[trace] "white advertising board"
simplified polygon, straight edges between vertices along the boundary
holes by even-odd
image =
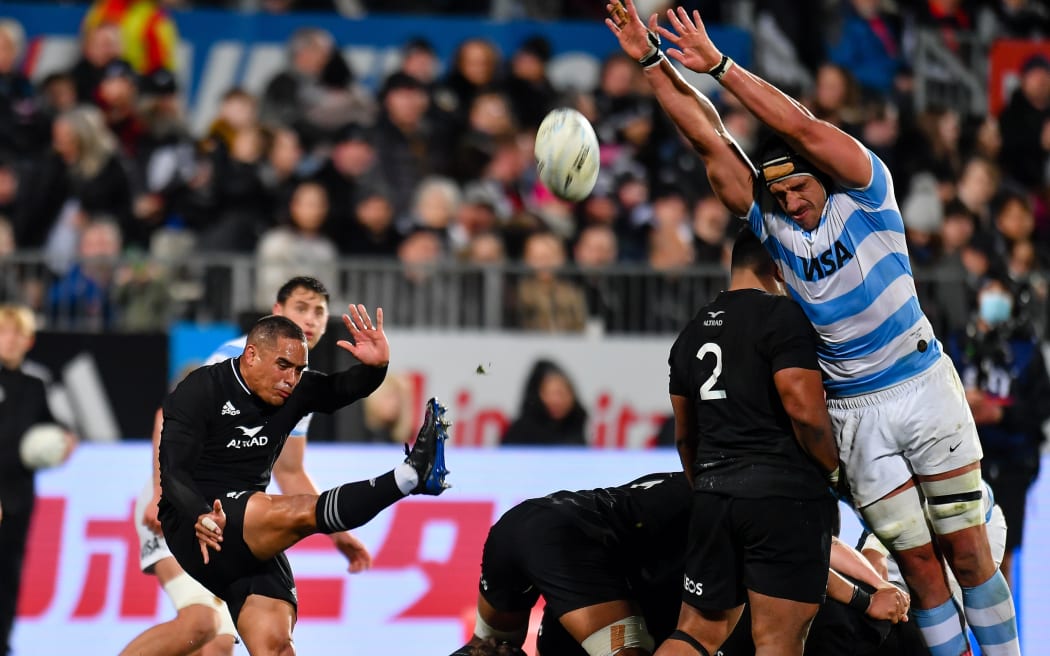
[[[674,338],[559,336],[465,333],[456,334],[388,331],[392,351],[391,371],[406,374],[416,397],[413,407],[423,407],[423,401],[436,392],[448,406],[454,422],[451,438],[459,445],[497,445],[505,427],[518,415],[526,382],[535,363],[543,358],[552,361],[566,371],[588,413],[588,443],[602,448],[649,447],[663,421],[671,412],[668,390],[668,354]]]
[[[355,576],[345,573],[345,561],[322,535],[309,538],[289,552],[299,591],[301,615],[295,634],[299,654],[384,654],[411,656],[421,653],[448,654],[462,645],[472,626],[481,551],[488,528],[505,510],[523,499],[561,489],[580,489],[620,484],[645,473],[678,469],[677,453],[670,449],[621,451],[585,449],[454,449],[447,453],[453,488],[439,498],[406,498],[357,531],[376,559],[372,570]],[[115,654],[139,632],[174,615],[154,579],[138,572],[138,546],[133,529],[132,504],[148,474],[150,454],[148,444],[84,445],[65,467],[39,475],[37,516],[31,536],[13,645],[15,656],[55,656],[73,653],[104,656]],[[1019,600],[1025,645],[1050,644],[1047,591],[1050,587],[1050,565],[1040,555],[1050,550],[1050,486],[1044,480],[1033,493],[1021,570]],[[385,472],[402,459],[396,446],[337,446],[317,444],[308,448],[307,467],[322,489]],[[852,542],[860,531],[851,513],[845,513],[843,538]],[[238,646],[238,656],[248,653]]]

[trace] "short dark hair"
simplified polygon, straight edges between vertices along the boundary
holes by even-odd
[[[280,315],[268,315],[257,320],[248,333],[245,344],[252,344],[270,346],[275,345],[278,339],[287,338],[305,342],[306,338],[302,328],[292,320]]]
[[[321,296],[325,299],[326,303],[330,302],[330,295],[325,285],[316,278],[308,276],[298,276],[290,279],[281,286],[277,293],[276,302],[282,306],[296,289],[303,288],[313,292]]]
[[[522,649],[512,644],[498,640],[494,638],[488,638],[480,644],[472,646],[469,652],[471,656],[524,656],[527,654]]]
[[[732,271],[741,270],[749,270],[759,275],[768,276],[773,274],[775,270],[775,263],[756,234],[748,228],[744,228],[739,233],[734,242],[731,259],[731,267]]]

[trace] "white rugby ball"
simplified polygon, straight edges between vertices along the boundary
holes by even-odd
[[[537,132],[534,150],[538,174],[541,181],[552,193],[562,199],[575,202],[585,199],[594,188],[599,173],[599,144],[592,125],[579,111],[569,108],[558,108],[548,113],[541,123]]]
[[[66,452],[67,444],[65,435],[66,431],[59,425],[51,423],[41,423],[33,426],[28,429],[21,439],[19,452],[21,460],[25,467],[32,470],[54,467],[62,463]]]

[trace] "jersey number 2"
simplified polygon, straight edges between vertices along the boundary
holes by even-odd
[[[719,382],[719,377],[722,371],[722,351],[718,343],[708,342],[701,346],[696,355],[697,360],[704,360],[707,355],[713,355],[715,360],[714,366],[711,374],[700,387],[699,394],[701,400],[712,400],[725,399],[727,395],[724,390],[716,390],[712,388]]]

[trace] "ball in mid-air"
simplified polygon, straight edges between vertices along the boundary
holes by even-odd
[[[23,465],[30,470],[44,469],[60,465],[65,456],[67,447],[65,431],[61,426],[51,423],[42,423],[31,426],[25,433],[21,439],[19,453]]]
[[[548,113],[541,123],[537,132],[534,150],[539,178],[552,193],[562,199],[575,202],[585,199],[594,188],[599,170],[599,144],[593,128],[588,120],[578,111],[570,108],[559,108]]]

